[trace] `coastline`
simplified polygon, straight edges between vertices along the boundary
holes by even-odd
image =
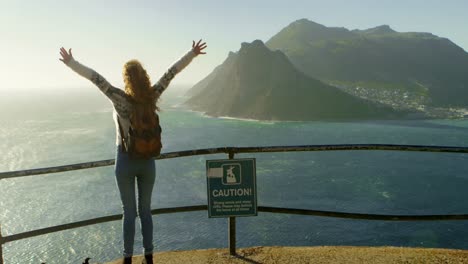
[[[175,264],[181,263],[214,263],[218,264],[231,263],[260,263],[264,264],[273,263],[318,263],[316,264],[335,263],[357,264],[364,263],[403,263],[407,264],[416,263],[429,263],[433,264],[442,263],[468,263],[468,250],[429,248],[382,247],[329,246],[303,247],[278,247],[256,247],[237,249],[237,256],[230,256],[227,249],[210,249],[186,251],[174,251],[154,253],[154,259],[155,263]],[[137,263],[142,260],[142,256],[135,256],[133,261]],[[116,260],[105,264],[118,264],[120,260]]]
[[[220,119],[229,120],[243,121],[250,122],[258,122],[270,124],[279,123],[293,123],[316,122],[321,122],[340,123],[347,122],[345,123],[354,122],[379,121],[393,121],[423,120],[438,119],[436,118],[399,118],[377,119],[355,118],[346,118],[342,119],[338,118],[326,119],[297,120],[270,119],[258,119],[250,117],[240,117],[224,115],[221,116],[209,114],[207,111],[195,110],[183,103],[179,104],[173,105],[171,107],[178,110],[196,113],[203,117]]]

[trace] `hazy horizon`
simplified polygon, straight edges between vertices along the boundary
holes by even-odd
[[[115,1],[111,2],[75,1],[64,2],[52,0],[38,2],[2,1],[0,3],[0,24],[3,40],[0,44],[1,70],[4,77],[0,89],[9,93],[15,93],[19,90],[78,87],[88,85],[88,81],[73,73],[58,60],[60,47],[72,48],[76,59],[98,71],[117,87],[121,87],[123,83],[121,73],[123,63],[132,58],[140,59],[147,69],[154,82],[167,67],[190,49],[192,40],[202,38],[208,43],[207,55],[197,59],[174,80],[174,84],[193,85],[202,79],[226,58],[229,52],[238,50],[242,42],[250,42],[256,39],[266,41],[293,21],[304,18],[331,27],[344,27],[348,29],[364,29],[386,24],[401,32],[428,32],[447,38],[468,51],[468,38],[464,27],[468,22],[465,12],[468,8],[468,2],[454,0],[441,3],[436,1],[382,1],[376,2],[368,0],[357,3],[344,1],[300,1],[288,2],[254,1],[219,2],[211,0],[193,2],[173,1],[168,2],[158,1]]]

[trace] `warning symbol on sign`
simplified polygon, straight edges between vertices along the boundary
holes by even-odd
[[[237,185],[241,184],[241,168],[240,164],[227,164],[222,166],[223,172],[223,179],[222,183],[225,185]]]

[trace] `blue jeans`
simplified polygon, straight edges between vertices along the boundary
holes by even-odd
[[[116,182],[119,189],[123,207],[123,236],[124,246],[123,255],[127,257],[133,255],[133,250],[135,231],[135,222],[137,214],[137,209],[141,225],[141,230],[143,238],[144,254],[151,254],[153,251],[153,225],[151,211],[151,199],[156,173],[154,159],[130,159],[128,153],[123,152],[121,146],[118,146],[115,167]],[[135,186],[135,178],[137,183],[138,193],[138,208],[137,208]]]

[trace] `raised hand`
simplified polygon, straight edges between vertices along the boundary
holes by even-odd
[[[60,50],[60,54],[62,58],[59,58],[59,60],[60,60],[66,64],[68,64],[68,63],[72,58],[73,60],[73,56],[72,54],[71,47],[68,52],[62,47]]]
[[[200,39],[195,45],[195,41],[193,41],[192,46],[193,51],[198,55],[202,54],[206,54],[207,53],[202,51],[207,47],[207,46],[205,42],[201,43],[202,40]]]

